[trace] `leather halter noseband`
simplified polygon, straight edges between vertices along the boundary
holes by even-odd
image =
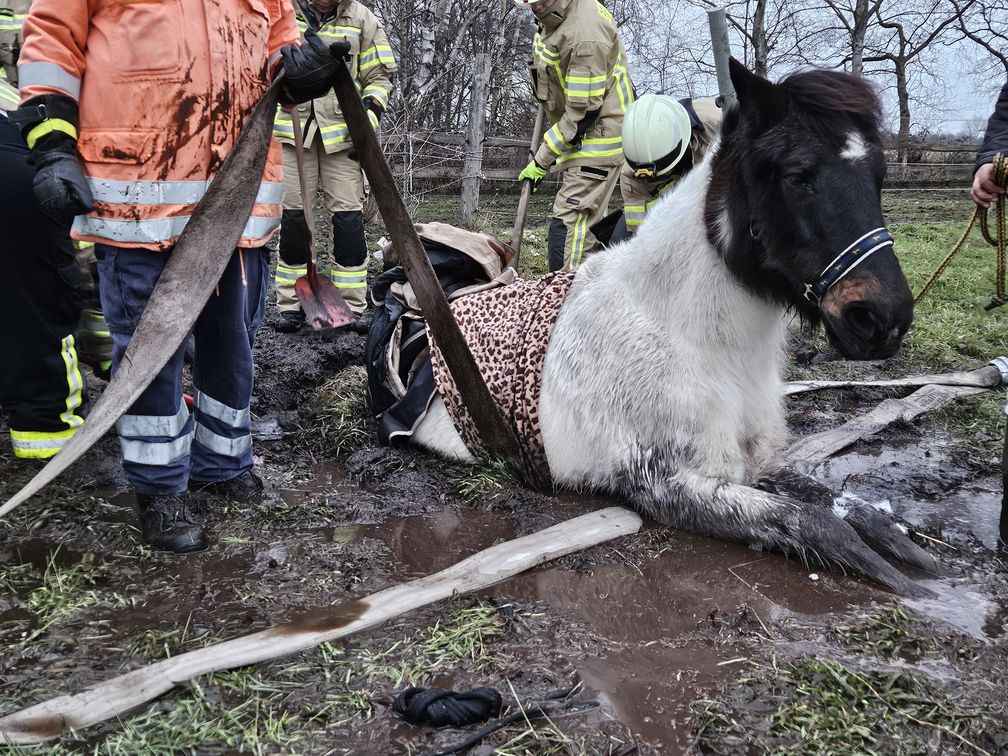
[[[880,227],[866,233],[837,256],[823,271],[818,281],[814,284],[806,283],[803,295],[806,300],[818,306],[829,289],[837,283],[856,267],[873,254],[885,247],[893,245],[893,237],[884,227]]]

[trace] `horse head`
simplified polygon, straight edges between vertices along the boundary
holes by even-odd
[[[839,72],[816,70],[794,74],[774,84],[752,73],[733,59],[730,72],[739,103],[726,114],[720,147],[714,157],[705,210],[708,237],[738,280],[750,290],[793,310],[812,323],[822,322],[832,343],[848,359],[878,359],[895,353],[913,319],[913,298],[894,252],[881,210],[881,187],[886,170],[879,132],[880,108],[877,95],[865,80]]]

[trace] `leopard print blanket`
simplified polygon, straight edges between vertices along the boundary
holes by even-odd
[[[505,418],[514,425],[522,449],[522,463],[530,480],[545,484],[551,479],[538,416],[542,372],[548,343],[561,308],[575,275],[572,271],[560,271],[530,280],[517,279],[513,283],[464,296],[450,303],[452,312],[484,378],[491,395]],[[473,456],[482,456],[484,451],[474,424],[428,327],[433,370],[437,387],[455,427]]]

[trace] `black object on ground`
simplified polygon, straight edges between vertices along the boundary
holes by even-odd
[[[431,688],[412,687],[397,695],[392,709],[411,724],[439,727],[460,727],[485,721],[492,716],[500,716],[503,701],[497,691],[488,687],[476,688],[465,694]],[[551,692],[541,699],[522,705],[518,703],[507,706],[514,709],[511,713],[485,726],[458,743],[428,756],[448,756],[468,750],[492,734],[516,722],[543,718],[554,719],[558,716],[580,714],[597,709],[600,705],[596,701],[576,702],[568,700],[582,688],[579,680],[572,687]]]
[[[484,722],[499,715],[502,707],[502,698],[499,692],[490,687],[477,687],[466,693],[434,688],[412,687],[397,695],[393,703],[393,710],[409,723],[416,725],[425,725],[435,727],[463,727]]]

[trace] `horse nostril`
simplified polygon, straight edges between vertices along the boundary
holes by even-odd
[[[847,305],[843,310],[842,319],[849,330],[862,340],[880,340],[885,336],[888,329],[871,307],[865,304],[856,303]]]

